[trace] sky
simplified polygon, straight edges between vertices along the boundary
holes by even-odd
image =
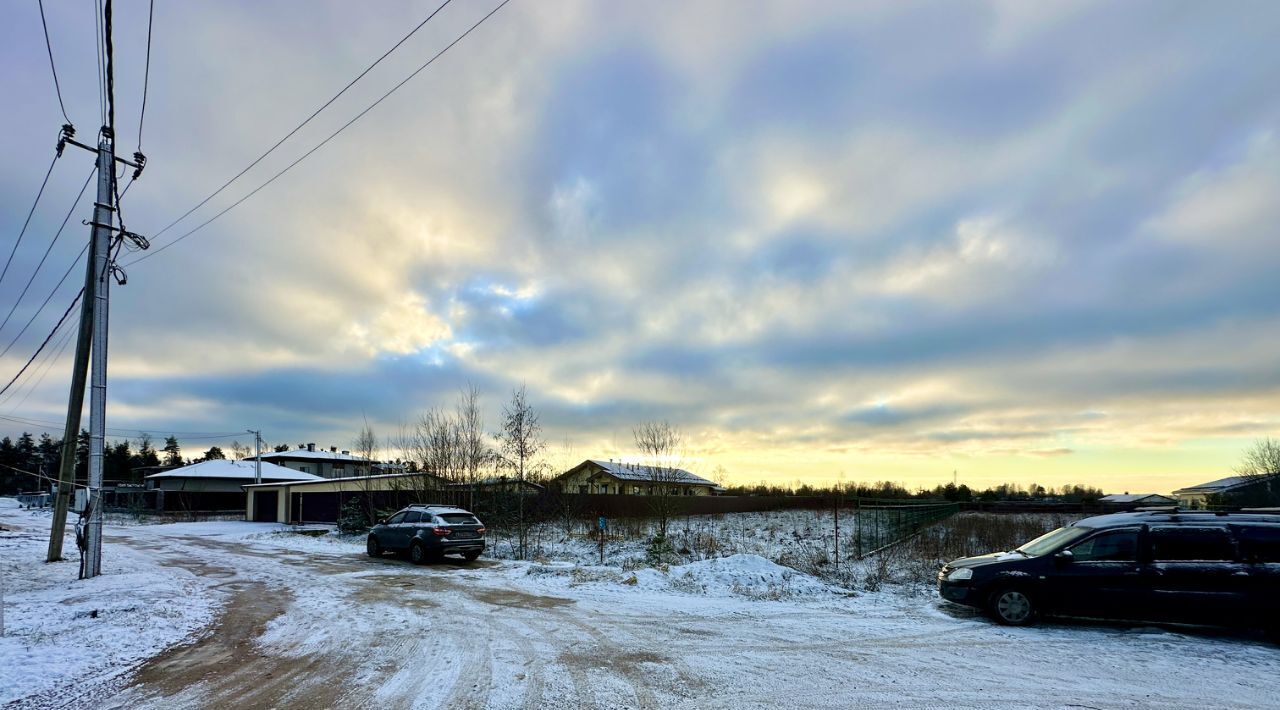
[[[1280,91],[1280,6],[1270,2],[612,2],[515,0],[292,171],[196,233],[134,266],[124,254],[128,283],[112,290],[108,427],[194,435],[261,429],[268,442],[347,447],[365,421],[386,438],[472,384],[480,390],[488,429],[497,430],[502,405],[521,384],[540,414],[553,467],[586,458],[633,458],[632,426],[666,419],[683,431],[685,467],[728,483],[898,481],[908,486],[1085,483],[1113,492],[1163,492],[1227,475],[1255,438],[1280,434]],[[430,13],[438,2],[176,3],[157,1],[142,147],[148,167],[121,203],[127,226],[162,247],[243,196],[327,137],[490,11],[498,1],[456,0],[276,152],[178,226],[161,231],[295,127]],[[62,125],[36,3],[5,3],[0,31],[1,245],[12,250]],[[92,3],[44,3],[63,97],[80,138],[91,140],[99,121]],[[86,241],[87,194],[0,335],[6,346],[51,291],[55,296],[0,362],[6,382],[47,335],[79,287],[77,276],[52,291]],[[67,149],[0,286],[0,304],[12,307],[93,166],[90,153]],[[147,31],[145,3],[119,1],[114,12],[118,153],[136,151]],[[0,397],[0,430],[10,435],[65,416],[71,347]],[[216,440],[189,438],[188,454]]]

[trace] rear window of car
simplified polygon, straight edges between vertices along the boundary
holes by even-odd
[[[1280,563],[1280,527],[1240,527],[1235,529],[1240,545],[1240,549],[1243,559],[1253,562],[1266,563]]]
[[[438,516],[444,523],[452,525],[469,525],[478,524],[478,520],[473,516],[468,514],[454,513],[445,513]]]
[[[1235,553],[1233,545],[1225,529],[1219,528],[1194,528],[1173,527],[1152,529],[1150,537],[1153,561],[1229,561],[1234,559]]]

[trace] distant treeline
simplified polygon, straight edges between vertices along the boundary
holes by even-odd
[[[15,440],[7,436],[0,440],[0,495],[25,491],[48,490],[49,481],[58,477],[62,455],[62,440],[43,433],[38,439],[30,433],[25,432]],[[154,448],[150,434],[142,434],[134,440],[119,440],[107,442],[104,452],[104,481],[142,483],[141,474],[137,469],[161,465],[180,466],[193,460],[184,460],[176,437],[168,436],[162,449]],[[89,433],[83,429],[77,438],[76,455],[76,477],[79,482],[87,480],[89,445]],[[194,461],[225,458],[221,449],[215,446]]]
[[[1105,494],[1101,489],[1087,485],[1067,484],[1056,488],[1033,483],[1028,486],[1014,483],[1005,483],[977,491],[964,484],[950,483],[929,488],[909,489],[899,483],[883,481],[872,484],[861,483],[820,486],[809,484],[779,485],[762,482],[757,484],[725,486],[727,495],[784,496],[837,496],[882,499],[941,499],[958,502],[987,501],[1041,501],[1050,500],[1071,503],[1092,503]]]

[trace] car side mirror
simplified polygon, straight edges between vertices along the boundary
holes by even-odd
[[[1074,553],[1070,550],[1062,550],[1054,555],[1056,561],[1063,564],[1072,562],[1074,558]]]
[[[388,523],[386,518],[382,518],[378,520],[376,524],[380,525],[384,525]]]

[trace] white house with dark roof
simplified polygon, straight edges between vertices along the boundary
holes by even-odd
[[[371,466],[376,463],[345,450],[340,451],[335,447],[317,449],[315,443],[310,443],[305,446],[292,450],[277,452],[264,452],[260,457],[262,461],[271,463],[304,473],[312,474],[322,478],[339,478],[369,475]],[[259,457],[252,456],[243,460],[252,462]]]
[[[1270,493],[1280,488],[1280,472],[1259,476],[1246,476],[1236,475],[1173,491],[1173,495],[1177,498],[1180,507],[1195,509],[1206,507],[1209,496],[1224,496],[1239,497],[1253,494]]]
[[[241,493],[243,485],[256,483],[257,467],[253,461],[209,460],[145,476],[147,488],[168,491],[179,491],[195,493]],[[261,475],[263,483],[322,480],[319,476],[293,470],[264,461],[261,465]]]
[[[553,479],[550,484],[567,493],[651,495],[661,494],[665,488],[667,495],[699,496],[712,494],[719,489],[718,484],[680,468],[652,467],[641,464],[594,460],[587,460]]]
[[[1178,500],[1170,496],[1150,493],[1146,494],[1131,494],[1126,492],[1122,494],[1112,494],[1104,496],[1098,499],[1098,503],[1108,506],[1122,507],[1153,506],[1164,506],[1177,504]]]

